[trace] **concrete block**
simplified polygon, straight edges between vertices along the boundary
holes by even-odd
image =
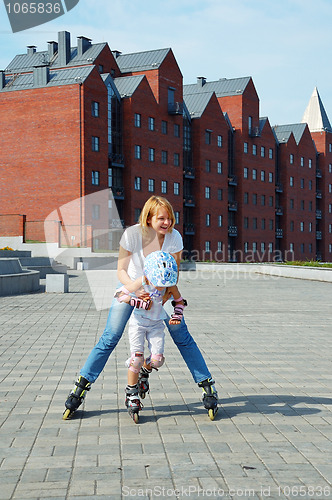
[[[46,292],[49,293],[67,293],[69,290],[69,276],[66,274],[46,274]]]

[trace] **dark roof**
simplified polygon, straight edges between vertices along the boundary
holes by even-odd
[[[293,134],[297,145],[300,141],[305,129],[307,125],[306,123],[300,123],[298,124],[290,124],[286,125],[274,126],[273,129],[275,133],[275,135],[279,143],[286,143],[289,139],[292,132]]]
[[[122,98],[127,97],[131,97],[145,76],[143,75],[138,75],[136,76],[121,77],[114,79],[114,81],[115,85],[121,97]]]
[[[228,79],[224,78],[217,81],[210,82],[206,82],[202,85],[198,84],[199,83],[194,84],[184,85],[183,90],[184,95],[187,94],[211,92],[215,92],[218,98],[219,97],[237,95],[242,94],[250,81],[251,77],[242,77],[244,78]]]
[[[214,92],[206,92],[201,94],[193,93],[195,94],[188,94],[184,95],[184,101],[188,110],[190,114],[191,118],[197,118],[201,117],[205,110]]]
[[[122,73],[137,71],[151,70],[159,68],[164,59],[171,49],[166,47],[165,49],[161,49],[142,52],[127,54],[122,54],[117,57],[116,61]]]
[[[16,55],[12,61],[8,65],[5,70],[6,72],[15,73],[32,71],[34,66],[49,63],[51,68],[64,67],[58,64],[58,52],[50,63],[48,51],[42,51],[29,54],[24,54]],[[67,66],[72,66],[91,65],[103,49],[107,44],[105,41],[104,43],[94,44],[90,47],[81,55],[77,55],[77,47],[71,47],[71,58]]]
[[[86,67],[72,68],[56,70],[50,70],[49,77],[49,81],[45,87],[64,85],[79,83],[83,82],[95,68],[92,66],[88,66]],[[33,81],[33,73],[26,73],[22,74],[19,74],[12,77],[6,77],[5,86],[1,91],[9,91],[22,90],[34,88]]]

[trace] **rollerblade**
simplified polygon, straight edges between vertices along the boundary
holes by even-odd
[[[138,381],[139,395],[143,400],[149,391],[149,375],[152,371],[150,368],[150,370],[144,367],[140,369]]]
[[[65,403],[66,409],[63,414],[63,421],[71,417],[77,409],[82,403],[86,395],[86,391],[89,391],[91,387],[91,383],[83,377],[81,375],[75,383],[75,386],[69,395]]]
[[[218,395],[216,390],[214,386],[214,379],[207,379],[197,384],[202,388],[203,392],[202,397],[204,406],[208,411],[208,413],[210,420],[214,420],[216,414],[218,410]]]
[[[129,414],[136,424],[138,423],[139,419],[139,412],[142,408],[143,406],[139,398],[139,394],[138,393],[139,391],[137,383],[134,387],[128,386],[126,387],[125,391],[126,395],[125,404],[128,410]]]

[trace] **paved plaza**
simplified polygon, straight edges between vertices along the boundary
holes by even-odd
[[[215,421],[210,421],[201,403],[201,393],[170,337],[166,334],[165,365],[151,376],[151,393],[146,397],[138,426],[131,420],[124,406],[124,390],[127,370],[124,365],[129,353],[126,332],[103,372],[72,420],[62,421],[64,402],[83,363],[105,326],[108,309],[97,310],[86,271],[70,271],[69,294],[38,293],[0,298],[1,351],[0,364],[0,453],[0,500],[19,499],[145,499],[168,498],[282,499],[287,498],[332,499],[332,283],[237,273],[212,272],[207,269],[201,271],[181,273],[179,288],[190,304],[185,312],[190,330],[201,349],[215,379],[220,399],[220,409]]]

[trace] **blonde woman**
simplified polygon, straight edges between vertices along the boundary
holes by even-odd
[[[140,299],[149,299],[142,286],[142,281],[145,258],[152,252],[161,250],[170,253],[176,261],[179,268],[183,244],[181,234],[174,228],[175,218],[172,206],[165,197],[153,196],[148,199],[143,208],[138,223],[126,229],[120,241],[118,264],[118,276],[120,283],[128,293],[133,293]],[[92,350],[80,372],[79,377],[65,404],[66,408],[63,417],[65,419],[71,416],[80,405],[91,385],[99,376],[107,361],[120,339],[131,314],[134,306],[124,302],[120,302],[114,297],[109,313],[105,329],[98,342]],[[178,348],[195,381],[203,390],[203,403],[208,412],[212,420],[217,412],[218,397],[214,386],[214,382],[198,347],[191,335],[183,318],[180,324],[169,324],[170,318],[168,314],[165,323],[173,340]],[[147,379],[143,382],[147,385]]]

